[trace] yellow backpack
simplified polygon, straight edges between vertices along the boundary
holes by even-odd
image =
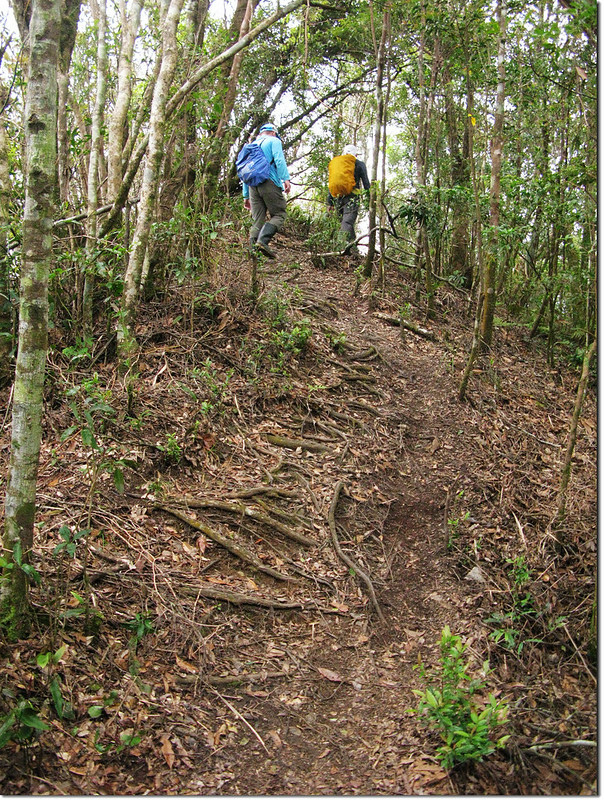
[[[354,174],[356,159],[354,155],[349,154],[335,156],[329,163],[328,168],[328,188],[332,197],[342,197],[351,193],[356,185]]]

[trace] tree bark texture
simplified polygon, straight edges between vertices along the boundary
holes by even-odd
[[[0,113],[0,387],[9,382],[12,372],[12,365],[9,358],[13,343],[14,315],[11,300],[8,248],[10,233],[8,225],[10,220],[10,200],[12,192],[12,181],[10,173],[9,156],[9,139],[6,128],[4,115]],[[7,98],[8,90],[0,83],[0,107],[3,107]]]
[[[30,47],[29,70],[25,111],[26,157],[26,190],[24,214],[20,300],[19,340],[13,401],[11,452],[9,464],[5,508],[4,557],[10,564],[3,571],[0,587],[0,611],[3,623],[11,636],[20,635],[27,627],[27,578],[16,561],[26,561],[33,544],[33,529],[36,499],[36,487],[41,439],[44,373],[47,348],[49,271],[52,259],[52,231],[56,185],[57,77],[61,15],[61,0],[34,0],[29,30]]]

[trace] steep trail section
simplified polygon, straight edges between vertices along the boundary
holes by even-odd
[[[298,464],[318,497],[328,499],[338,481],[345,485],[334,514],[343,545],[371,576],[386,621],[380,622],[357,575],[345,577],[345,565],[335,568],[341,615],[276,615],[247,645],[247,654],[261,660],[269,653],[285,668],[288,676],[238,694],[238,709],[255,729],[245,749],[226,747],[218,758],[225,792],[236,794],[396,794],[451,788],[445,774],[425,750],[424,736],[408,712],[416,703],[412,690],[420,685],[414,667],[421,651],[424,661],[434,658],[443,625],[470,633],[474,624],[464,618],[464,596],[447,563],[445,510],[449,488],[458,477],[461,463],[456,441],[464,414],[449,400],[454,390],[438,345],[410,336],[402,340],[400,331],[373,318],[367,298],[354,296],[356,277],[345,261],[340,270],[325,272],[308,265],[290,272],[282,263],[265,273],[265,292],[272,281],[296,287],[299,309],[336,347],[334,354],[319,361],[322,373],[316,376],[316,385],[328,389],[325,403],[309,399],[308,415],[293,432],[287,425],[287,416],[281,418],[284,440],[318,434],[317,422],[336,407],[332,428],[342,432],[356,413],[364,429],[346,430],[346,447],[335,460],[320,452],[310,453]],[[212,788],[215,771],[197,778],[188,788]],[[270,413],[262,418],[259,431],[247,433],[253,442],[270,420]],[[291,468],[293,455],[284,460],[282,467]]]
[[[90,620],[72,613],[51,643],[45,635],[2,653],[2,674],[35,697],[48,697],[47,676],[35,667],[37,654],[67,645],[55,675],[74,718],[59,720],[45,701],[51,728],[30,750],[0,750],[0,774],[11,793],[260,795],[483,794],[593,793],[596,766],[591,749],[526,750],[535,743],[595,739],[595,681],[584,659],[584,633],[595,572],[595,484],[595,409],[589,398],[579,436],[570,507],[576,552],[554,559],[544,534],[555,497],[560,452],[572,400],[574,373],[552,375],[515,331],[498,330],[498,345],[489,374],[475,373],[467,403],[457,403],[456,392],[471,329],[462,294],[441,289],[436,321],[426,323],[403,276],[389,273],[386,293],[358,286],[354,264],[346,258],[318,267],[300,240],[276,236],[277,261],[259,263],[259,297],[250,301],[250,259],[237,242],[221,258],[208,282],[167,298],[140,321],[139,381],[131,415],[105,422],[104,434],[116,452],[134,462],[121,495],[106,474],[91,488],[82,477],[90,455],[75,438],[60,438],[72,422],[68,405],[57,402],[49,417],[41,467],[40,571],[43,589],[32,590],[38,606],[78,612],[78,597],[89,596],[98,612]],[[494,669],[487,686],[510,703],[511,746],[484,762],[446,774],[434,756],[440,740],[409,713],[423,684],[416,664],[435,665],[444,625],[463,637],[476,676],[488,657]],[[90,497],[94,497],[87,549],[57,563],[51,558],[61,524],[80,525]],[[114,363],[97,363],[99,388],[127,408]],[[505,648],[492,639],[494,612],[524,649]],[[430,329],[433,340],[388,323],[402,308],[413,323]],[[573,647],[562,619],[573,609]]]

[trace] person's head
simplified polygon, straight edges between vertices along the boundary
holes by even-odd
[[[262,125],[259,132],[260,135],[264,135],[277,136],[278,138],[278,133],[276,127],[271,123],[267,123]]]
[[[344,148],[343,153],[345,155],[352,155],[356,157],[358,153],[358,149],[356,145],[350,144]]]

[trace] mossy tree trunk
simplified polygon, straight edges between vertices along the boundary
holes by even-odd
[[[10,356],[13,345],[13,339],[14,315],[11,300],[11,293],[8,255],[10,234],[9,224],[10,220],[10,203],[12,183],[9,160],[9,139],[6,129],[4,114],[0,114],[0,386],[6,385],[10,380],[12,372],[12,366]],[[8,89],[0,83],[0,107],[4,107],[8,94]]]
[[[21,566],[27,564],[33,544],[33,530],[36,501],[36,487],[41,438],[44,375],[47,350],[49,272],[52,260],[52,231],[57,183],[57,73],[61,23],[61,0],[34,0],[29,28],[30,57],[24,120],[26,141],[26,191],[23,221],[23,252],[20,283],[19,340],[13,400],[11,449],[5,505],[5,526],[3,542],[4,566],[0,580],[0,613],[3,626],[10,637],[22,636],[28,629],[27,575]]]

